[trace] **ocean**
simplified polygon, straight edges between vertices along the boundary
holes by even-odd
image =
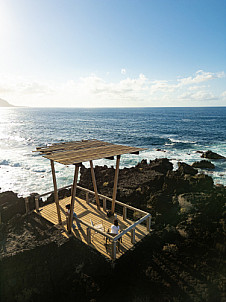
[[[84,108],[24,108],[0,108],[0,192],[11,190],[22,196],[26,196],[33,192],[42,193],[53,190],[51,171],[49,160],[45,159],[38,154],[33,152],[37,147],[53,143],[86,139],[95,139],[107,141],[113,143],[122,144],[147,148],[138,155],[125,155],[121,156],[120,168],[133,166],[143,159],[152,160],[165,157],[170,159],[176,170],[178,161],[182,161],[190,164],[201,159],[199,151],[212,150],[226,157],[226,107],[172,108],[98,108],[94,109]],[[55,164],[58,188],[72,183],[74,167]],[[226,160],[213,161],[216,166],[214,170],[202,170],[206,173],[213,177],[215,184],[221,184],[226,185]],[[115,165],[115,161],[103,160],[94,161],[94,165]],[[83,163],[88,167],[88,163]]]

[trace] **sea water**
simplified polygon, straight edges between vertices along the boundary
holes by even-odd
[[[118,144],[143,147],[147,149],[138,155],[125,155],[121,157],[120,167],[132,167],[143,159],[152,160],[156,158],[166,158],[170,159],[176,170],[178,161],[182,161],[191,164],[195,161],[201,161],[201,155],[198,151],[212,150],[226,157],[226,107],[190,108],[98,108],[94,109],[68,108],[14,108],[0,108],[0,192],[11,190],[25,196],[33,192],[44,193],[53,189],[50,162],[35,152],[36,147],[67,141],[75,141],[85,139],[96,139]],[[216,160],[211,162],[216,166],[214,170],[204,170],[203,172],[212,176],[215,183],[226,185],[226,160]],[[58,188],[72,183],[74,170],[72,166],[66,166],[55,163]],[[115,165],[115,161],[102,159],[94,161],[94,165]],[[83,163],[88,167],[88,163]]]

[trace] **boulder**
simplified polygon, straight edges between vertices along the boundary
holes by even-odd
[[[177,171],[182,175],[189,174],[189,175],[193,175],[193,176],[197,174],[198,172],[199,171],[195,169],[189,165],[183,162],[178,162],[178,167]]]
[[[188,180],[184,178],[184,175],[182,175],[177,171],[168,171],[164,180],[164,183],[162,187],[164,194],[180,194],[184,192],[188,192],[190,191],[189,182]]]
[[[225,157],[216,153],[211,151],[212,150],[207,150],[209,151],[204,152],[201,157],[203,158],[214,159],[226,159]]]
[[[216,166],[209,161],[205,160],[200,160],[202,161],[197,161],[192,164],[192,167],[196,168],[205,169],[214,169],[215,167]]]
[[[213,186],[213,181],[212,177],[209,176],[205,174],[196,174],[198,175],[191,176],[189,175],[185,177],[188,181],[189,182],[190,190],[191,191],[195,192],[195,191],[199,192],[204,191],[208,191],[212,190]]]
[[[151,170],[154,170],[161,173],[165,174],[169,171],[172,171],[173,169],[173,164],[169,161],[170,160],[166,158],[162,158],[160,159],[156,159],[152,161],[151,160],[149,166]]]
[[[19,198],[16,193],[15,193],[11,191],[7,191],[0,194],[0,213],[2,222],[6,222],[10,219],[17,214],[25,214],[25,202],[24,198]]]

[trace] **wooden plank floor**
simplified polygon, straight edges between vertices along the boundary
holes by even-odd
[[[87,223],[90,224],[90,218],[94,224],[102,223],[106,233],[113,223],[114,217],[108,218],[106,214],[102,209],[98,210],[94,204],[87,202],[81,199],[76,197],[74,210],[77,214],[78,218]],[[105,256],[111,259],[111,244],[105,244],[105,237],[100,234],[96,233],[92,229],[92,240],[90,246],[97,250]],[[58,219],[55,202],[40,208],[40,215],[55,225],[59,224],[58,223]],[[131,232],[126,233],[128,234],[123,235],[122,242],[120,245],[120,249],[116,251],[116,258],[118,258],[132,247],[133,245],[131,242]],[[63,224],[62,226],[65,230],[64,235],[68,237],[66,222],[65,208],[66,204],[70,203],[70,196],[60,201],[61,216]],[[75,231],[72,230],[73,235],[87,244],[87,227],[83,224],[81,224],[82,228],[80,229],[76,228]],[[138,242],[149,233],[144,225],[138,225],[136,228],[135,237],[135,241]],[[123,217],[117,214],[117,218],[119,222],[120,230],[123,230],[134,223],[130,220],[123,221]],[[75,220],[74,222],[75,226],[76,224]]]

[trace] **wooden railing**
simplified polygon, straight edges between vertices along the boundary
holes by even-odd
[[[108,233],[102,231],[96,228],[90,224],[85,222],[82,220],[77,218],[79,222],[87,227],[87,242],[91,244],[91,230],[94,230],[95,232],[100,234],[112,241],[112,253],[111,257],[114,261],[116,258],[116,245],[122,236],[131,231],[131,243],[135,245],[135,232],[136,226],[146,221],[146,225],[147,231],[150,231],[151,225],[151,214],[142,210],[136,208],[132,206],[128,205],[116,200],[115,202],[118,206],[122,207],[122,214],[123,220],[127,220],[127,210],[130,210],[140,214],[142,217],[117,235],[113,237]],[[97,194],[102,202],[103,211],[107,211],[107,201],[112,202],[112,198],[105,196],[101,194]],[[54,193],[54,190],[49,192],[45,193],[35,196],[35,203],[37,212],[39,212],[39,200],[40,198]],[[81,190],[81,191],[85,192],[86,196],[86,202],[89,203],[89,194],[95,196],[95,192],[77,185],[77,189]],[[59,191],[63,189],[68,189],[72,187],[72,185],[68,185],[60,188],[57,190]]]

